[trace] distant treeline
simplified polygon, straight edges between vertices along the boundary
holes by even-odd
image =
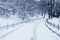
[[[48,0],[40,0],[39,2],[38,1],[34,1],[34,0],[0,0],[0,3],[2,3],[0,4],[0,11],[2,12],[0,13],[1,15],[4,14],[5,15],[5,14],[9,16],[9,15],[15,15],[15,14],[18,15],[19,17],[22,17],[25,18],[26,16],[30,16],[32,17],[36,15],[37,16],[41,14],[41,15],[43,15],[45,14],[48,13],[48,2],[49,2]],[[56,12],[58,16],[60,16],[60,2],[56,2]],[[3,6],[3,8],[1,8]],[[7,14],[7,12],[9,13]],[[13,1],[15,1],[13,2]],[[1,5],[2,4],[2,6]],[[5,11],[7,11],[5,12]],[[8,3],[9,3],[9,4]],[[4,9],[3,9],[4,8]],[[6,10],[5,9],[6,9]],[[5,11],[4,10],[5,10]],[[9,11],[9,12],[8,11]]]

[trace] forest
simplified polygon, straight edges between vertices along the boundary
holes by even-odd
[[[50,15],[51,17],[56,17],[59,18],[60,15],[60,1],[59,0],[56,0],[55,4],[51,4],[51,3],[49,4],[50,1],[49,0],[40,0],[40,1],[35,1],[35,0],[0,0],[0,17],[5,16],[5,17],[10,17],[11,15],[17,15],[19,18],[22,18],[24,20],[26,17],[33,17],[33,16],[38,16],[39,15],[45,16],[47,14],[49,15],[49,18],[50,18]],[[51,4],[51,7],[48,6]],[[54,1],[53,1],[54,2]],[[56,5],[55,5],[56,4]],[[55,9],[54,8],[55,8]],[[53,10],[54,10],[54,11]],[[52,12],[53,11],[53,12]]]

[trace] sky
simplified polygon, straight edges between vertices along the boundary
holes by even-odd
[[[41,1],[39,0],[34,0],[37,1]]]

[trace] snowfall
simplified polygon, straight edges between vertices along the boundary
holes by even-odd
[[[19,20],[21,19],[16,19],[18,20],[14,19],[14,17],[8,19],[0,18],[0,40],[60,40],[60,37],[54,33],[50,30],[49,30],[47,26],[45,25],[47,17],[46,19],[46,17],[44,18],[39,16],[38,18],[27,21],[19,23],[21,22]],[[54,20],[55,20],[55,19],[54,18]],[[50,22],[51,22],[51,21],[50,20]],[[50,27],[51,27],[51,26],[50,25]],[[52,28],[53,30],[53,27]],[[55,30],[55,29],[54,28],[54,30]],[[60,30],[59,29],[59,31],[60,31]]]

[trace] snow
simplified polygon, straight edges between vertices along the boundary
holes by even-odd
[[[16,26],[17,28],[12,29],[12,30],[10,29],[9,30],[4,30],[4,31],[1,30],[0,33],[2,33],[3,32],[3,34],[1,34],[2,35],[6,34],[5,37],[2,37],[0,40],[60,40],[60,37],[55,34],[46,27],[45,23],[46,22],[46,18],[38,19],[40,19],[26,23]],[[13,32],[9,33],[10,31],[11,30]],[[5,32],[7,31],[8,32],[8,34],[6,33]],[[55,30],[55,29],[54,29]],[[13,31],[12,30],[13,30]],[[0,37],[1,37],[1,36]]]
[[[7,26],[5,25],[10,25],[16,23],[14,24],[19,23],[24,21],[17,17],[19,16],[16,15],[12,15],[8,18],[4,18],[0,17],[0,27]]]
[[[53,24],[51,25],[46,22],[46,23],[50,29],[51,28],[55,33],[56,35],[57,33],[59,37],[60,33],[60,19],[58,18],[51,18],[53,19],[48,19],[49,22]],[[59,27],[58,25],[59,23]]]
[[[46,19],[43,20],[39,23],[41,24],[37,26],[39,26],[37,29],[37,33],[36,31],[37,35],[37,40],[59,40],[60,38],[60,37],[59,37],[55,34],[53,33],[46,27],[45,22],[44,20]]]
[[[54,18],[56,17],[53,18],[48,20],[48,21],[57,25],[60,24],[60,19],[58,18]]]

